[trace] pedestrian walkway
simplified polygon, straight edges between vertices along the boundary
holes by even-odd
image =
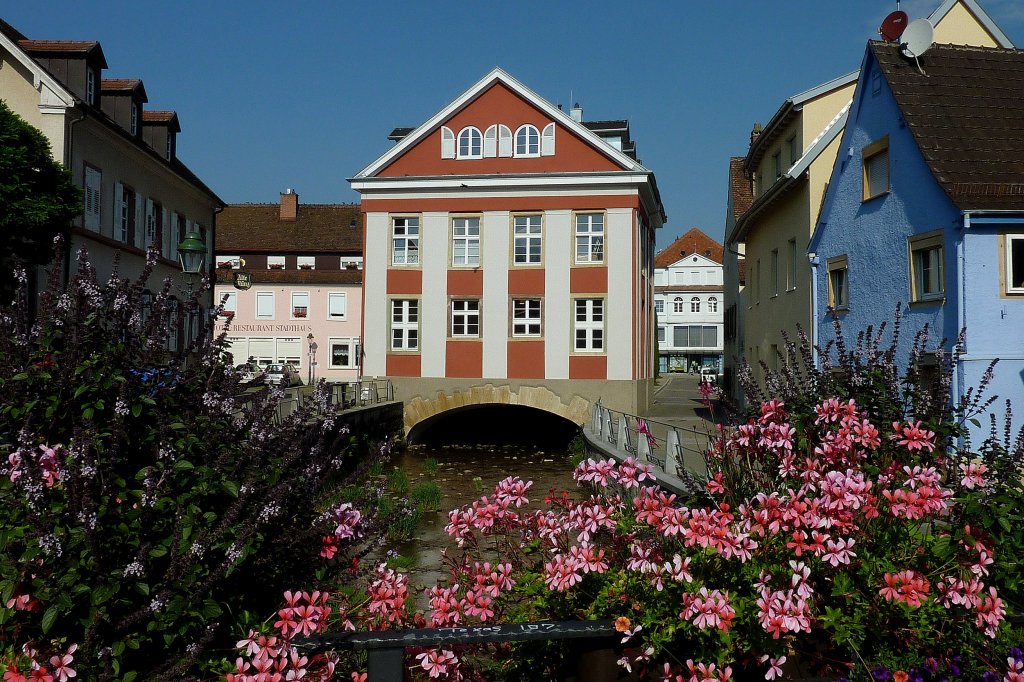
[[[699,391],[699,374],[667,373],[659,378],[653,401],[646,414],[641,416],[648,420],[650,430],[658,440],[664,439],[669,427],[676,429],[680,436],[684,467],[692,473],[699,475],[707,474],[703,456],[715,431],[715,425],[711,418],[711,411],[704,403]]]

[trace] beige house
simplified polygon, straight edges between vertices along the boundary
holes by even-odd
[[[731,329],[735,330],[734,347],[751,366],[758,383],[764,380],[761,364],[775,370],[785,347],[784,333],[795,341],[798,327],[811,331],[811,271],[806,248],[815,228],[827,184],[838,155],[841,138],[859,71],[854,71],[788,98],[763,129],[755,123],[746,157],[742,160],[742,173],[751,185],[753,200],[749,208],[726,228],[726,253],[744,253],[746,290],[739,296],[738,258],[726,259],[726,281],[734,284],[725,291],[727,310],[736,310]],[[996,47],[1014,47],[975,0],[945,0],[928,18],[935,30],[935,42]],[[735,377],[737,356],[726,355],[726,377]],[[730,174],[730,192],[737,179]]]
[[[135,276],[143,269],[147,247],[155,243],[161,252],[149,286],[155,291],[166,276],[175,280],[175,295],[184,301],[190,287],[178,261],[177,245],[189,231],[199,232],[209,250],[203,269],[210,272],[215,218],[224,202],[176,157],[176,136],[181,127],[174,111],[146,111],[148,97],[141,79],[104,79],[103,72],[108,66],[98,41],[31,40],[0,20],[0,95],[11,109],[49,138],[53,157],[71,170],[75,183],[83,189],[83,212],[70,227],[68,258],[64,266],[66,275],[79,248],[85,246],[102,282],[110,275],[115,255],[119,255],[121,276]],[[211,307],[212,293],[202,303],[204,311]]]

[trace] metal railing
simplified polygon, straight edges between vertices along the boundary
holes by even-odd
[[[353,382],[341,382],[329,384],[330,391],[327,406],[316,410],[317,416],[323,416],[323,412],[340,412],[344,410],[374,405],[394,401],[394,389],[390,379],[364,379]],[[301,406],[312,400],[312,387],[304,386],[285,388],[285,394],[276,407],[273,420],[276,425],[280,425],[286,420]],[[257,393],[250,392],[237,397],[238,409],[246,410],[252,400],[256,399]]]
[[[501,624],[477,627],[454,627],[343,633],[308,637],[293,641],[302,654],[313,654],[337,649],[366,650],[368,655],[367,682],[389,682],[405,679],[405,647],[432,647],[497,642],[578,639],[585,639],[592,650],[610,646],[617,634],[613,620],[594,621],[551,621],[515,624]]]
[[[692,477],[702,478],[708,475],[704,455],[712,445],[713,435],[708,430],[697,427],[683,427],[607,408],[598,401],[594,404],[590,421],[584,428],[589,440],[599,445],[602,451],[620,460],[631,456],[642,462],[653,464],[658,472],[676,479]]]

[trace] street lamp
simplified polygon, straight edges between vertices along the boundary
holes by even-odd
[[[308,381],[311,385],[315,380],[315,375],[316,353],[318,346],[314,339],[313,333],[309,333],[307,337],[308,343],[308,352],[309,358]]]
[[[194,303],[191,299],[195,277],[202,273],[207,249],[200,233],[196,231],[189,231],[177,247],[183,273],[186,275],[188,286],[188,329],[186,330],[188,342],[192,342],[193,336],[192,324],[194,311]]]

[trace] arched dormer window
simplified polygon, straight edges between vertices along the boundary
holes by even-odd
[[[695,296],[691,298],[691,313],[700,313],[700,304],[701,302],[699,297]]]
[[[527,124],[520,127],[515,134],[515,157],[535,157],[540,155],[540,134],[537,128],[532,125]]]
[[[482,133],[475,127],[469,126],[459,131],[457,150],[459,159],[477,159],[482,158]]]
[[[676,297],[673,301],[673,313],[680,313],[684,312],[684,300],[680,297]]]

